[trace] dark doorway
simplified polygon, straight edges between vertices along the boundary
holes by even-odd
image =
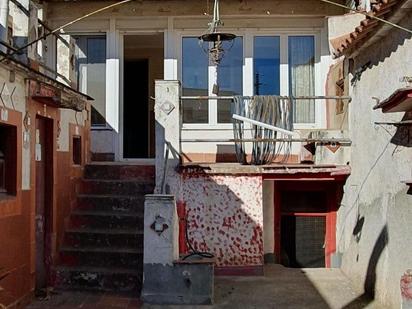
[[[282,252],[281,259],[281,263],[286,266],[299,268],[304,267],[308,268],[325,267],[325,247],[326,217],[307,216],[289,216],[282,216],[281,227],[281,248]]]
[[[148,83],[149,63],[148,59],[142,59],[140,60],[126,60],[124,64],[124,135],[123,150],[124,154],[124,158],[149,158],[148,147]]]
[[[155,124],[154,101],[149,97],[155,97],[155,80],[162,80],[164,76],[164,38],[163,33],[147,33],[149,34],[129,35],[124,35],[124,57],[123,70],[124,74],[123,91],[123,159],[146,159],[155,157]]]
[[[53,121],[49,119],[38,117],[36,121],[35,148],[35,178],[36,176],[35,189],[36,194],[35,203],[35,226],[36,248],[36,291],[39,291],[47,287],[51,263],[51,245],[52,219],[53,170]]]
[[[327,228],[328,204],[327,192],[319,189],[311,190],[305,184],[306,190],[299,190],[298,187],[302,188],[302,184],[296,183],[296,187],[290,190],[284,186],[284,190],[281,191],[280,196],[280,261],[285,267],[308,268],[325,267],[326,263]]]

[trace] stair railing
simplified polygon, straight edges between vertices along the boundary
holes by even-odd
[[[168,166],[168,162],[171,145],[170,142],[166,141],[165,143],[166,147],[165,157],[164,158],[163,171],[161,185],[161,194],[166,194],[166,181]]]

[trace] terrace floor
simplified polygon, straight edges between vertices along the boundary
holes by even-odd
[[[296,269],[286,268],[280,265],[267,265],[265,269],[265,277],[215,277],[215,306],[163,306],[143,305],[139,299],[118,296],[110,294],[97,294],[81,292],[63,292],[59,294],[51,295],[49,300],[42,301],[38,300],[32,303],[27,309],[53,308],[59,309],[80,308],[108,309],[121,308],[145,308],[149,309],[166,308],[174,309],[187,308],[197,308],[201,309],[218,308],[319,308],[343,308],[347,309],[364,308],[384,308],[375,302],[367,299],[353,289],[350,282],[339,269]]]

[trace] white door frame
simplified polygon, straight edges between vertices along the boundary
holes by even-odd
[[[124,36],[129,35],[152,35],[162,33],[165,35],[165,31],[153,30],[144,30],[140,31],[121,31],[119,37],[119,57],[120,61],[119,76],[119,82],[120,86],[119,93],[119,129],[118,152],[120,161],[126,162],[130,162],[135,164],[150,165],[155,165],[155,158],[124,158],[123,148],[124,126],[123,120],[124,110]],[[166,46],[163,46],[164,50],[166,49]]]

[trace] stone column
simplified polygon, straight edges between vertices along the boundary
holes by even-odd
[[[180,163],[180,154],[181,150],[180,143],[181,130],[180,101],[180,81],[175,81],[157,80],[155,83],[155,94],[156,98],[155,103],[156,135],[156,186],[155,193],[162,193],[162,187],[166,187],[166,192],[169,192],[168,187],[173,179],[175,167]],[[164,169],[166,160],[165,157],[167,151],[166,144],[168,144],[170,148],[167,160],[167,170]],[[165,179],[165,183],[163,183],[163,179]]]

